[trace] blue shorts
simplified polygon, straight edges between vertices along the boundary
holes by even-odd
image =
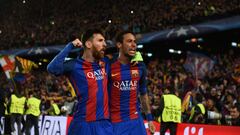
[[[114,135],[147,135],[145,126],[142,118],[140,116],[140,118],[132,120],[115,123],[111,123],[113,124],[113,129]]]
[[[113,128],[111,122],[108,120],[102,120],[91,122],[78,121],[73,119],[69,127],[68,131],[68,135],[113,135]]]

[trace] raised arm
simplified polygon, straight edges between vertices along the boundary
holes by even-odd
[[[53,60],[48,64],[47,69],[48,72],[57,76],[60,75],[62,75],[64,72],[64,61],[65,59],[68,55],[71,50],[75,47],[81,47],[82,45],[81,41],[79,39],[75,39],[75,40],[67,44],[65,48],[59,53],[55,56]]]

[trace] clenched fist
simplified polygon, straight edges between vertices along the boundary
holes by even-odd
[[[78,38],[73,41],[72,42],[75,47],[81,48],[82,47],[82,43]]]

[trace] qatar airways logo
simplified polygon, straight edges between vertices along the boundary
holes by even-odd
[[[136,79],[135,81],[129,80],[124,80],[126,81],[122,81],[118,82],[120,81],[115,81],[113,82],[113,86],[117,88],[122,91],[125,91],[136,90],[137,88],[138,81]]]
[[[87,77],[93,79],[97,80],[101,80],[105,78],[103,77],[107,75],[105,71],[105,69],[101,69],[91,72],[87,72]]]

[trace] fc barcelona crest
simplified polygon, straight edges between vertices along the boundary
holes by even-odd
[[[139,77],[139,71],[137,70],[131,70],[131,73],[132,77]]]

